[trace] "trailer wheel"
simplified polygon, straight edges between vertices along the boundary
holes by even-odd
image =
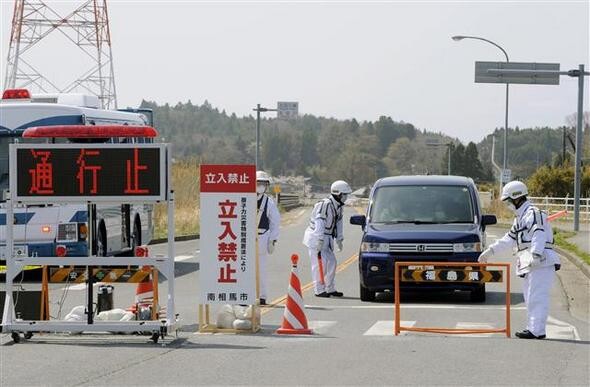
[[[11,337],[14,343],[16,344],[20,343],[20,336],[18,332],[12,332],[11,335]]]
[[[160,333],[158,332],[154,332],[155,333],[152,333],[151,339],[155,345],[156,343],[157,345],[160,335]]]

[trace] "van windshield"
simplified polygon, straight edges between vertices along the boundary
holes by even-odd
[[[370,219],[371,223],[393,224],[398,223],[432,224],[447,223],[474,223],[475,218],[469,189],[464,186],[451,186],[418,185],[414,186],[382,186],[375,191],[370,213]]]

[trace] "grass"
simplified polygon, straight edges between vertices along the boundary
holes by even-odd
[[[175,194],[175,235],[178,236],[195,234],[199,234],[199,192],[200,188],[199,175],[199,170],[200,162],[195,159],[189,159],[176,162],[172,165],[172,184]],[[155,238],[161,238],[166,237],[168,228],[166,206],[165,204],[157,204],[154,210]]]
[[[566,239],[576,234],[573,232],[564,231],[557,229],[554,232],[554,240],[557,245],[562,248],[574,254],[582,259],[586,264],[590,264],[590,254],[582,250],[576,245]]]

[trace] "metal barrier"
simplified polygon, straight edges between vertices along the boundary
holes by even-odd
[[[549,214],[565,210],[569,214],[564,218],[569,219],[573,219],[574,207],[574,197],[538,197],[528,196],[529,200],[537,207],[548,212]],[[590,198],[580,198],[580,220],[585,221],[590,221]]]
[[[456,262],[396,262],[394,268],[395,272],[394,277],[395,300],[394,333],[397,337],[401,331],[408,331],[432,333],[453,334],[501,333],[506,333],[506,337],[510,337],[510,263],[478,263]],[[469,329],[426,327],[405,327],[400,325],[400,282],[437,282],[472,283],[503,282],[504,272],[500,270],[487,270],[488,266],[495,267],[505,267],[506,276],[506,303],[505,328],[489,329]],[[461,268],[456,270],[449,270],[449,266]],[[432,269],[425,270],[425,266],[432,266]],[[401,266],[406,268],[400,273]],[[435,269],[436,265],[443,269]],[[416,266],[412,270],[410,266]]]
[[[279,193],[277,195],[277,200],[278,204],[282,206],[285,210],[288,210],[301,206],[300,199],[299,195],[295,194],[291,194]]]

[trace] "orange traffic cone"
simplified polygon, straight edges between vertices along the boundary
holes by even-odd
[[[153,280],[145,282],[139,282],[136,288],[135,303],[128,308],[127,310],[134,313],[138,313],[139,306],[147,306],[151,305],[153,301],[154,293]],[[134,253],[136,257],[149,257],[149,252],[147,246],[137,246]],[[151,266],[145,266],[141,268],[144,271],[151,271]]]
[[[284,311],[283,321],[281,327],[275,332],[278,334],[313,334],[312,330],[308,328],[308,325],[304,310],[304,306],[300,282],[298,278],[297,269],[298,256],[294,253],[291,258],[292,262],[292,269],[286,305]]]

